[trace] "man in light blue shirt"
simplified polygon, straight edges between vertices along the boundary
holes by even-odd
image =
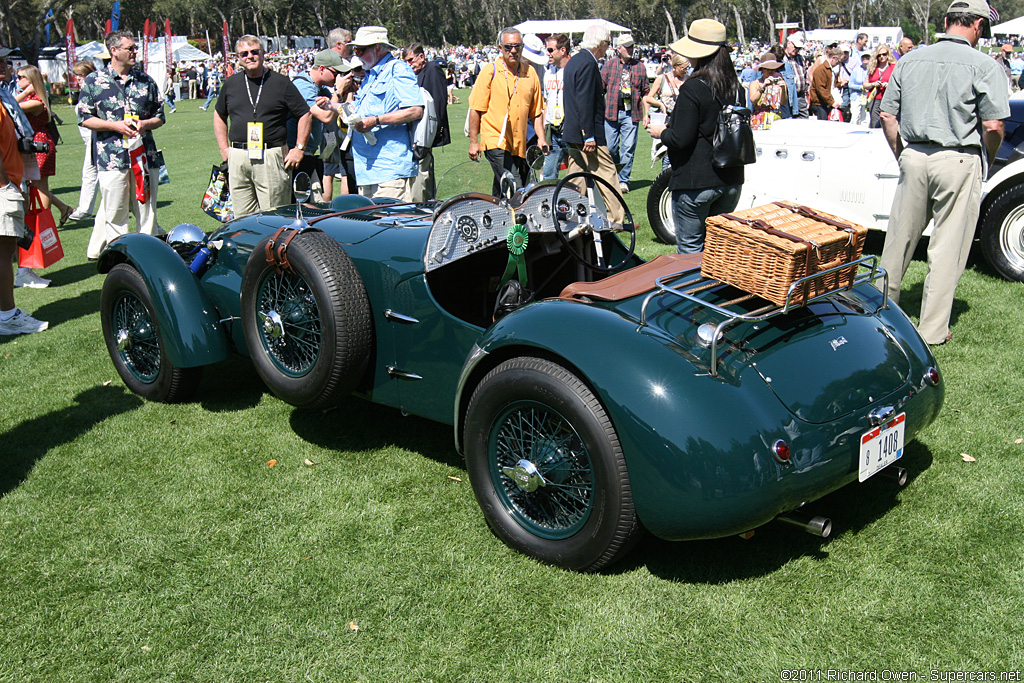
[[[860,63],[854,66],[851,71],[849,84],[850,98],[850,122],[856,125],[866,125],[868,112],[867,102],[864,97],[863,87],[868,75],[867,69],[871,54],[865,51],[860,58]]]
[[[362,61],[366,75],[354,102],[359,117],[349,124],[358,135],[353,135],[352,152],[357,185],[360,195],[375,197],[390,197],[405,201],[412,200],[412,182],[418,172],[418,165],[414,159],[409,124],[419,120],[423,115],[424,101],[420,93],[416,75],[408,64],[392,56],[391,51],[397,47],[388,42],[387,28],[373,26],[360,27],[351,45],[356,56]]]

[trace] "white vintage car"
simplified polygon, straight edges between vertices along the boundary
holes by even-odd
[[[806,120],[777,120],[771,129],[755,131],[758,161],[746,167],[746,178],[738,208],[748,208],[781,199],[797,202],[847,218],[871,229],[886,230],[890,210],[899,176],[899,167],[880,129],[868,129],[844,123]],[[1000,275],[1010,280],[1024,281],[1024,124],[1024,101],[1012,100],[1011,117],[1006,120],[1006,137],[984,184],[982,205],[976,235],[986,259]],[[648,216],[657,237],[667,243],[674,243],[668,173],[664,171],[651,186],[647,202]]]

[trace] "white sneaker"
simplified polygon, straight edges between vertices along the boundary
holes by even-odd
[[[6,321],[0,320],[0,335],[28,334],[42,331],[48,329],[48,322],[35,319],[20,309],[16,309],[14,315]]]
[[[29,269],[23,270],[19,269],[15,281],[15,287],[46,288],[52,281],[40,277]]]
[[[630,190],[629,185],[626,183],[620,183],[619,188],[621,194],[625,194],[629,192]]]
[[[69,219],[76,221],[94,218],[93,214],[86,213],[76,210],[70,214]]]

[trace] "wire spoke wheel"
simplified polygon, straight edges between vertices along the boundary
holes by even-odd
[[[616,431],[600,401],[584,381],[561,365],[546,359],[525,356],[509,358],[492,369],[478,383],[466,409],[464,441],[467,469],[477,501],[491,530],[510,547],[547,563],[578,571],[597,571],[625,554],[642,532],[632,499],[629,476]]]
[[[160,342],[149,314],[143,302],[131,292],[121,291],[115,299],[111,315],[117,341],[118,353],[126,369],[139,381],[148,384],[154,382],[159,374],[161,362]]]
[[[321,346],[321,326],[320,313],[311,289],[302,278],[290,271],[279,273],[270,271],[260,287],[256,298],[259,336],[262,344],[274,364],[281,372],[290,377],[300,377],[308,373],[314,366],[319,355]]]
[[[241,291],[241,314],[244,339],[256,371],[275,395],[295,406],[321,408],[334,405],[354,389],[366,372],[373,344],[373,324],[367,294],[356,266],[340,244],[325,233],[312,230],[297,235],[288,242],[286,264],[273,265],[265,256],[269,237],[255,247],[243,272]]]
[[[499,497],[517,521],[541,537],[555,539],[571,536],[580,530],[592,512],[594,496],[593,468],[588,450],[577,432],[562,416],[539,403],[525,402],[515,404],[500,415],[491,431],[490,450],[494,455],[491,461],[491,476]]]
[[[178,367],[168,354],[168,348],[147,283],[133,266],[123,262],[114,266],[108,274],[101,293],[100,308],[101,325],[107,350],[118,374],[131,391],[149,400],[163,402],[174,402],[188,399],[195,391],[201,377],[201,367]],[[174,335],[174,324],[169,328]]]

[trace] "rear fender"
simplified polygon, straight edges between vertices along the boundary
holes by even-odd
[[[139,272],[149,290],[155,309],[153,313],[161,333],[161,339],[169,359],[176,366],[184,368],[212,364],[226,359],[230,354],[227,331],[219,319],[218,312],[202,288],[199,281],[177,253],[163,241],[152,236],[138,233],[130,233],[113,241],[101,255],[98,262],[98,271],[105,274],[119,263],[129,263]]]

